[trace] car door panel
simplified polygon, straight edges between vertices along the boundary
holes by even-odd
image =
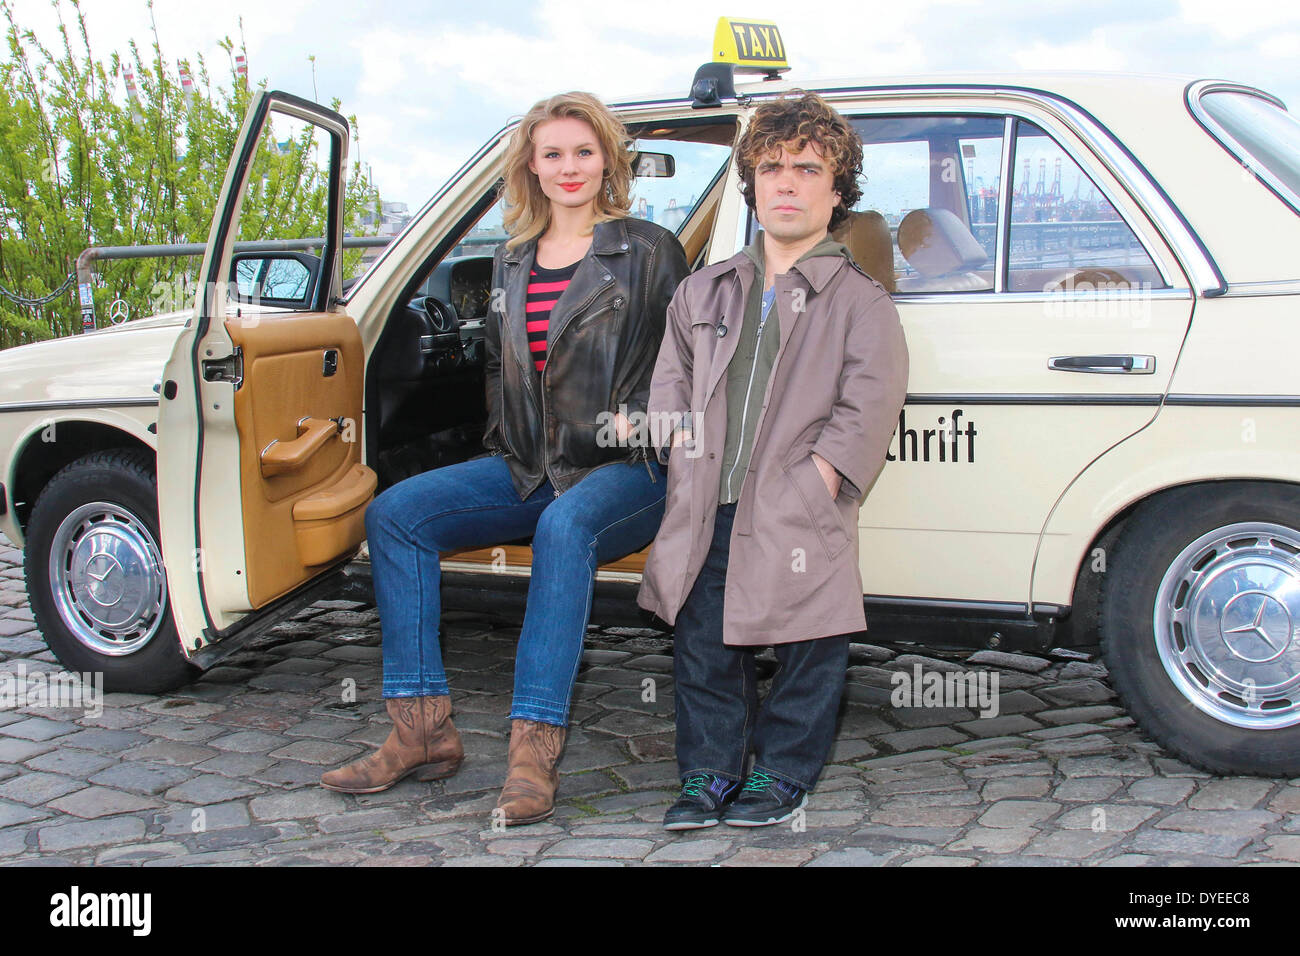
[[[910,352],[909,393],[886,462],[859,515],[864,593],[899,598],[1028,603],[1033,565],[1048,516],[1067,487],[1099,456],[1148,424],[1158,412],[1191,317],[1192,298],[1174,258],[1151,223],[1126,198],[1126,191],[1068,129],[1046,117],[1037,119],[1022,133],[1023,120],[1008,121],[1002,141],[996,231],[998,271],[1018,262],[1013,278],[985,292],[938,291],[895,296]],[[1119,213],[1080,215],[1065,196],[1042,183],[1043,158],[1033,157],[1040,183],[1013,176],[1013,153],[1005,144],[1029,141],[1054,147],[1067,169],[1073,160]],[[1133,267],[1111,288],[1089,280],[1107,276],[1097,240],[1128,224],[1136,260],[1145,254],[1164,268]],[[931,145],[929,169],[920,167],[912,201],[955,210],[957,218],[984,205],[950,193],[964,178],[934,179],[936,147]],[[1150,372],[1092,373],[1049,368],[1052,359],[1101,355],[1152,356]],[[926,554],[926,561],[883,560],[889,554]],[[955,156],[954,144],[938,141],[940,158]],[[1083,238],[1061,240],[1061,232],[1073,229]],[[995,225],[987,221],[976,224],[990,237]],[[1027,154],[1019,168],[1031,171]],[[1066,184],[1081,182],[1067,172]],[[1179,277],[1168,285],[1161,274]]]
[[[367,498],[357,500],[357,493],[370,480],[353,472],[360,460],[362,348],[355,322],[344,313],[277,313],[252,323],[233,318],[225,323],[233,344],[242,351],[243,385],[234,395],[235,424],[238,432],[244,544],[249,601],[254,609],[265,605],[313,575],[311,569],[358,547],[365,534],[361,518]],[[268,476],[263,462],[289,460],[268,458],[277,448],[320,435],[314,454],[304,455],[300,466],[286,470],[279,464]],[[304,434],[303,425],[312,421],[314,430]]]

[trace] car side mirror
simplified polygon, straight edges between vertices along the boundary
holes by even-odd
[[[632,157],[632,168],[635,176],[641,178],[672,178],[675,174],[675,157],[667,153],[640,151]]]
[[[231,296],[237,301],[293,309],[307,309],[313,300],[320,264],[319,257],[300,252],[243,252],[233,254],[229,287]]]

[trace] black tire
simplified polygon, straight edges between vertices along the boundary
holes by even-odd
[[[171,615],[159,544],[156,483],[152,457],[142,450],[114,449],[90,454],[62,468],[40,493],[27,525],[24,558],[27,587],[33,614],[49,648],[70,672],[102,672],[105,691],[156,693],[177,688],[195,679],[201,672],[185,658]],[[62,569],[51,565],[51,553],[56,547],[63,556]],[[108,568],[101,580],[93,576]],[[136,573],[124,578],[124,568]]]
[[[1300,620],[1300,488],[1284,484],[1232,482],[1173,489],[1136,509],[1108,559],[1101,587],[1100,620],[1103,649],[1113,684],[1126,708],[1144,732],[1181,760],[1213,773],[1300,777],[1300,641],[1291,640]]]

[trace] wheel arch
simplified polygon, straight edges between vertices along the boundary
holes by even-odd
[[[1136,510],[1143,506],[1172,495],[1196,491],[1222,490],[1230,486],[1287,487],[1300,490],[1300,482],[1253,477],[1194,480],[1157,488],[1137,499],[1129,502],[1113,514],[1089,541],[1075,567],[1070,614],[1059,623],[1056,642],[1063,647],[1091,647],[1100,645],[1099,621],[1100,595],[1102,576],[1107,570],[1106,560]]]
[[[130,418],[117,423],[90,420],[70,416],[65,418],[47,417],[33,423],[15,444],[15,452],[11,459],[10,499],[18,531],[25,537],[32,508],[41,492],[55,475],[67,465],[91,453],[117,448],[143,450],[156,461],[156,446],[137,434],[138,422]],[[24,542],[16,540],[15,545],[21,547]]]
[[[1300,447],[1294,443],[1294,409],[1285,406],[1164,406],[1147,426],[1117,443],[1088,465],[1061,493],[1041,529],[1029,581],[1030,600],[1035,605],[1071,606],[1081,571],[1100,538],[1144,502],[1183,487],[1234,481],[1300,484]]]

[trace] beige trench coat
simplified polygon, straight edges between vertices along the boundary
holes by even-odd
[[[779,644],[861,631],[865,628],[856,518],[862,500],[881,468],[907,391],[908,353],[896,308],[884,288],[839,254],[805,258],[775,282],[780,334],[779,350],[763,401],[750,466],[739,496],[732,534],[724,602],[724,643],[731,645]],[[648,408],[653,420],[679,414],[695,424],[694,446],[680,443],[669,452],[666,512],[645,567],[638,603],[672,625],[707,557],[717,507],[726,429],[726,370],[737,345],[755,263],[742,253],[690,275],[678,288],[668,310],[666,332],[653,375]],[[832,500],[811,456],[816,451],[844,476],[839,495]]]

